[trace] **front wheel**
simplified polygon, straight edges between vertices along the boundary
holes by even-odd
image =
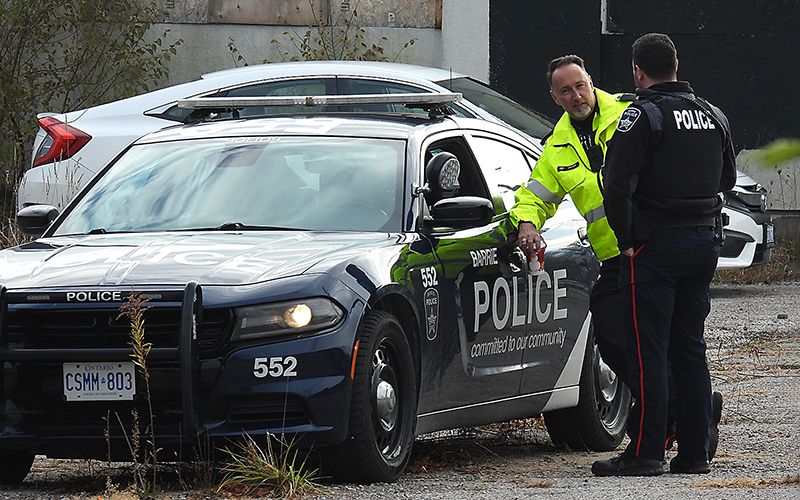
[[[589,336],[580,382],[579,401],[577,407],[555,410],[544,414],[546,427],[553,443],[558,446],[566,446],[572,449],[583,449],[593,451],[610,451],[616,449],[624,437],[628,415],[631,407],[631,394],[629,389],[603,361],[598,348]]]
[[[394,316],[384,311],[372,311],[366,316],[359,340],[355,364],[348,435],[347,439],[341,444],[323,449],[323,466],[336,480],[365,483],[394,481],[400,476],[408,463],[413,442],[416,419],[416,386],[412,353],[401,326]]]

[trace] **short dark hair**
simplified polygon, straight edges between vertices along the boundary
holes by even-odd
[[[635,41],[632,46],[632,52],[633,64],[637,66],[650,78],[654,80],[665,81],[673,79],[676,75],[676,70],[677,52],[674,44],[670,38],[666,34],[650,33],[642,36]]]
[[[553,59],[548,65],[548,69],[546,75],[549,87],[552,91],[552,76],[555,70],[569,64],[575,64],[585,71],[584,59],[576,55],[566,55]]]

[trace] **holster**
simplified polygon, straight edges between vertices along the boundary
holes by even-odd
[[[721,245],[724,241],[725,237],[723,228],[730,223],[730,218],[728,214],[721,212],[715,216],[715,225],[716,241]]]

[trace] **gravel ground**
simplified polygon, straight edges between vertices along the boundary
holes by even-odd
[[[460,500],[483,499],[642,499],[800,499],[800,457],[798,453],[800,427],[800,285],[713,285],[712,290],[712,311],[707,323],[706,337],[713,384],[725,396],[720,433],[720,445],[709,475],[665,475],[653,478],[600,478],[591,475],[590,468],[593,461],[612,457],[618,452],[600,453],[575,452],[552,447],[539,419],[509,424],[421,437],[415,445],[415,459],[409,470],[394,484],[354,485],[324,484],[328,492],[315,497],[319,500],[398,499],[418,500],[435,498]],[[123,483],[127,465],[112,467],[93,461],[50,460],[38,457],[33,471],[20,487],[0,489],[0,499],[59,499],[110,498],[103,492],[106,476]],[[218,497],[199,488],[191,491],[174,489],[163,497],[196,499]]]

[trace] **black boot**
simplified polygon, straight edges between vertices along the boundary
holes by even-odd
[[[708,461],[710,462],[714,458],[718,444],[719,436],[718,425],[721,419],[723,400],[722,394],[719,392],[713,392],[712,397],[712,419],[711,426],[709,430],[709,446]]]
[[[631,456],[624,453],[612,459],[595,461],[592,467],[592,473],[598,476],[656,476],[664,473],[661,460],[650,459]]]

